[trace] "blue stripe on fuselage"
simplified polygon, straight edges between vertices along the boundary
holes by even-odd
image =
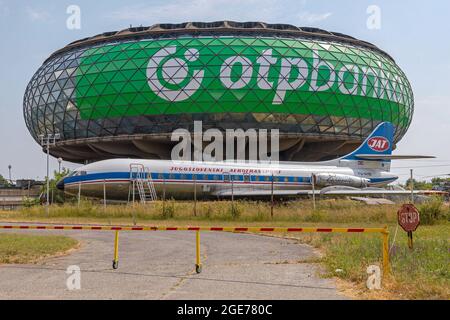
[[[204,181],[211,182],[218,181],[216,182],[227,181],[224,177],[229,175],[217,174],[203,174],[181,173],[151,173],[152,180],[168,180],[193,181],[195,177],[197,182],[202,182]],[[73,176],[67,177],[63,180],[65,184],[69,184],[99,180],[130,180],[130,172],[106,172],[104,173],[95,173]],[[232,177],[233,181],[240,182],[270,182],[272,177],[271,176],[238,174],[231,174],[228,176]],[[307,184],[311,183],[310,177],[279,176],[274,176],[274,182],[279,183],[292,183]],[[248,177],[248,181],[243,177]],[[133,174],[134,178],[137,174]]]
[[[130,177],[130,173],[128,172],[108,172],[104,173],[96,173],[81,175],[68,177],[64,178],[64,183],[70,184],[71,183],[75,183],[88,181],[97,180],[123,179],[129,179]]]

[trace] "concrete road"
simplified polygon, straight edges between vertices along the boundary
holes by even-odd
[[[119,267],[116,271],[112,269],[114,231],[37,231],[3,230],[2,232],[21,232],[45,234],[65,234],[81,241],[81,247],[70,255],[48,259],[37,264],[29,265],[0,265],[0,299],[344,299],[337,291],[333,280],[319,278],[317,265],[297,262],[314,256],[312,248],[289,240],[250,234],[236,234],[221,232],[201,232],[201,243],[203,270],[200,274],[195,274],[195,232],[120,232]],[[69,275],[65,272],[70,265],[78,265],[81,270],[81,290],[68,290],[66,284]]]

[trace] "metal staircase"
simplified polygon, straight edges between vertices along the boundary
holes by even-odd
[[[139,196],[141,203],[151,202],[157,200],[157,196],[153,181],[151,175],[150,169],[144,167],[144,165],[140,164],[130,164],[130,180],[132,183],[133,201],[134,203],[136,191]]]

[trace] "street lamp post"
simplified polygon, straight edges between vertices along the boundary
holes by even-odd
[[[47,171],[46,200],[46,205],[48,209],[50,202],[50,195],[49,188],[50,190],[49,177],[49,152],[50,146],[54,146],[56,143],[56,141],[60,139],[60,135],[59,133],[51,134],[50,133],[46,135],[48,136],[42,135],[40,135],[41,145],[43,147],[45,146],[46,151],[47,155]]]
[[[63,160],[60,156],[57,160],[59,165],[58,168],[58,174],[62,173],[61,172],[61,164]]]

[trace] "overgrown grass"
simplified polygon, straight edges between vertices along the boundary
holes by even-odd
[[[81,202],[80,206],[69,204],[51,206],[47,214],[45,207],[37,206],[16,211],[4,212],[0,214],[0,220],[15,219],[48,220],[69,219],[74,220],[93,219],[101,222],[118,220],[141,223],[150,222],[154,220],[162,220],[183,221],[190,220],[200,222],[204,221],[208,222],[213,221],[223,222],[227,221],[240,222],[294,222],[363,223],[373,222],[384,223],[395,222],[398,206],[391,205],[375,206],[370,206],[350,200],[322,200],[318,202],[316,210],[313,210],[311,201],[295,201],[275,205],[273,219],[271,215],[270,203],[259,201],[235,201],[234,205],[229,201],[214,201],[198,202],[196,213],[194,215],[194,203],[189,201],[177,201],[169,200],[164,203],[160,201],[145,205],[110,205],[105,208],[101,205],[86,201]]]
[[[47,236],[39,235],[0,233],[0,264],[16,263],[20,264],[34,262],[42,258],[62,253],[74,247],[79,243],[77,241],[69,237],[52,235]]]
[[[48,212],[41,206],[36,206],[18,211],[4,212],[0,215],[0,219],[33,219],[37,220],[48,219],[59,219],[72,218],[93,219],[101,221],[112,221],[117,220],[142,223],[158,220],[184,221],[189,220],[201,222],[217,221],[222,222],[226,221],[241,222],[307,222],[316,223],[320,222],[333,223],[396,223],[398,205],[376,205],[370,206],[362,203],[349,200],[338,200],[328,199],[319,201],[315,210],[313,210],[311,201],[294,201],[275,205],[273,218],[271,214],[270,203],[261,201],[235,201],[233,205],[232,201],[210,201],[198,202],[194,213],[194,204],[190,201],[179,201],[169,200],[164,203],[160,201],[144,205],[139,204],[129,205],[110,205],[105,208],[101,205],[86,201],[81,202],[80,206],[69,204],[51,206]],[[422,213],[422,224],[430,224],[443,220],[448,220],[450,216],[450,208],[437,199],[418,207]]]

